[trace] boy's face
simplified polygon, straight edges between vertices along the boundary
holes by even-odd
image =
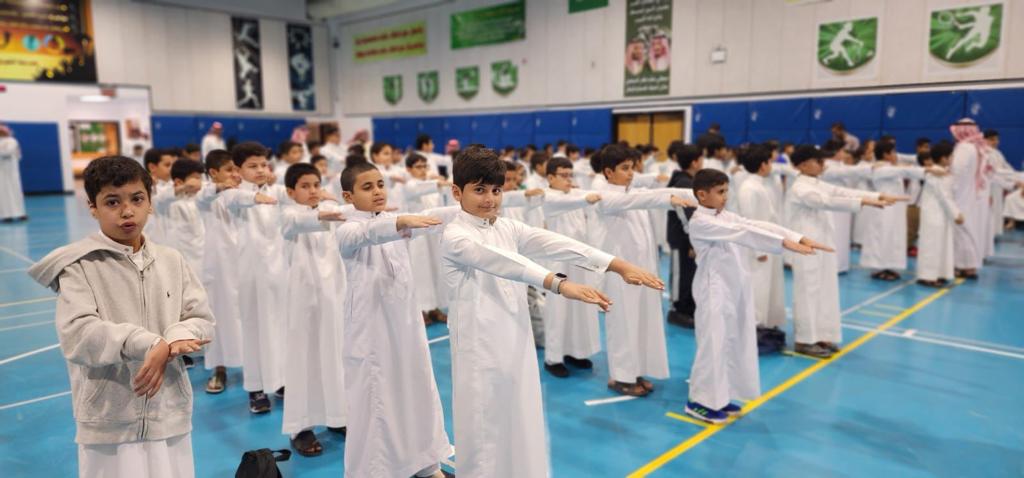
[[[629,186],[631,183],[635,172],[634,169],[634,160],[627,160],[617,165],[614,169],[610,168],[605,168],[603,172],[605,175],[608,183],[620,186]]]
[[[757,173],[760,176],[765,177],[769,176],[772,170],[772,161],[764,161],[761,165]]]
[[[581,154],[577,151],[573,151],[575,152],[567,153],[567,156],[570,161],[574,161],[574,162],[578,160]]]
[[[884,154],[882,158],[882,160],[883,160],[892,164],[896,163],[898,158],[894,150]]]
[[[303,154],[303,150],[301,146],[294,146],[288,150],[288,151],[282,158],[283,161],[288,164],[294,164],[298,162],[302,159]]]
[[[948,156],[943,156],[939,158],[938,164],[941,166],[945,167],[949,167],[951,162],[951,156],[947,155]]]
[[[728,198],[728,184],[726,183],[712,187],[710,190],[701,190],[695,191],[699,202],[702,206],[714,209],[720,212],[724,207]]]
[[[452,189],[454,198],[459,201],[463,210],[471,215],[482,218],[492,220],[498,217],[503,199],[503,186],[478,182],[467,184],[462,189],[454,185]]]
[[[572,188],[573,170],[570,168],[561,167],[557,169],[556,174],[552,175],[547,175],[547,179],[550,187],[556,190],[567,192]]]
[[[186,153],[186,157],[192,160],[201,162],[201,151],[197,150]]]
[[[513,191],[518,189],[519,175],[518,171],[514,170],[506,170],[505,175],[505,182],[503,186],[503,191]]]
[[[544,175],[546,171],[546,168],[547,162],[544,162],[534,167],[533,171],[537,174]]]
[[[991,136],[993,137],[985,138],[985,141],[988,143],[990,147],[994,148],[998,148],[1000,141],[998,136]]]
[[[174,179],[173,182],[174,186],[177,187],[184,185],[189,185],[198,191],[202,186],[202,174],[198,173],[193,173],[186,177],[184,180],[180,179]]]
[[[170,174],[171,168],[176,158],[174,155],[162,155],[159,162],[155,164],[148,164],[147,169],[153,178],[160,181],[169,181],[171,178]]]
[[[424,143],[422,149],[421,147],[421,151],[432,152],[434,149],[434,144],[432,140],[425,143]]]
[[[208,172],[212,181],[218,184],[226,184],[233,187],[238,185],[241,181],[241,177],[239,173],[239,168],[234,163],[229,161],[223,164],[220,168],[216,169],[211,168]]]
[[[261,185],[269,180],[270,174],[269,165],[266,156],[251,156],[245,160],[240,168],[240,174],[243,180],[259,185]]]
[[[289,197],[297,203],[311,207],[316,207],[319,203],[321,199],[321,179],[317,175],[307,174],[300,177],[294,188],[288,188],[286,191]]]
[[[427,165],[426,161],[416,161],[411,167],[407,168],[411,176],[417,179],[422,180],[426,180],[427,176]]]
[[[392,159],[392,149],[389,147],[385,147],[380,150],[378,154],[372,156],[371,158],[374,163],[379,164],[383,166],[389,166],[393,164]]]
[[[314,163],[314,165],[320,173],[321,175],[322,176],[326,176],[328,172],[328,168],[327,161],[325,160],[321,160]]]
[[[925,158],[922,162],[922,166],[928,168],[926,167],[931,167],[935,165],[935,161],[933,159],[929,158]]]
[[[351,192],[347,191],[343,192],[344,199],[358,210],[372,212],[381,212],[385,210],[387,206],[387,193],[383,177],[378,170],[374,169],[363,172],[357,176]]]
[[[921,153],[926,153],[930,151],[930,143],[923,143],[916,146],[916,153],[920,154]]]
[[[91,215],[98,221],[102,232],[109,237],[119,243],[127,245],[139,245],[143,229],[152,210],[150,198],[142,181],[136,180],[117,187],[111,185],[103,186],[96,196],[95,203],[89,203]]]
[[[823,167],[823,162],[819,159],[811,159],[803,162],[796,166],[796,167],[802,174],[813,177],[816,177],[821,174]]]

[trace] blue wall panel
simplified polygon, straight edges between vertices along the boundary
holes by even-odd
[[[749,136],[752,132],[775,131],[790,131],[795,130],[806,131],[810,126],[810,99],[785,99],[783,100],[751,101],[748,105],[748,114],[749,122],[747,128]]]
[[[967,91],[966,108],[967,115],[975,119],[982,128],[1017,127],[1024,126],[1024,89],[999,89],[995,90],[989,90]]]
[[[502,146],[501,141],[501,123],[502,115],[494,114],[488,115],[477,115],[471,118],[471,143],[482,144],[490,148],[499,148]]]
[[[821,144],[831,138],[831,125],[838,121],[843,122],[847,130],[862,139],[879,137],[882,126],[882,95],[860,95],[856,96],[821,98],[811,98],[811,114],[810,131],[807,140],[816,144]]]
[[[9,127],[20,145],[22,156],[19,167],[23,192],[27,193],[64,192],[61,164],[61,155],[57,123],[10,122],[5,124]]]
[[[444,120],[440,117],[425,117],[419,119],[417,123],[419,133],[429,135],[434,143],[434,152],[443,154],[448,138],[444,133]]]
[[[443,130],[443,136],[445,143],[449,139],[455,139],[459,141],[461,147],[465,147],[472,142],[472,134],[473,136],[472,125],[473,121],[471,116],[453,116],[443,118],[442,122]]]
[[[729,102],[727,103],[710,103],[694,105],[692,129],[694,140],[706,131],[711,123],[719,123],[721,127],[721,132],[729,144],[738,144],[746,139],[748,119],[748,102]]]
[[[572,133],[572,111],[542,111],[534,114],[534,143],[538,148],[542,148],[544,144],[556,144],[558,140],[569,140]]]
[[[572,112],[570,142],[582,148],[589,147],[597,148],[603,144],[611,142],[613,133],[613,121],[611,109],[587,109]]]
[[[883,104],[882,127],[883,133],[894,130],[915,129],[928,129],[945,128],[964,116],[966,96],[963,92],[955,91],[939,92],[894,94],[883,95]]]
[[[518,148],[533,142],[535,119],[533,113],[510,113],[502,115],[501,124],[501,134],[499,147],[512,146]]]

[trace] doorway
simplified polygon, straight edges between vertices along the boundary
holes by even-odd
[[[615,115],[616,129],[616,141],[625,141],[634,146],[652,144],[657,148],[659,158],[665,158],[670,144],[677,140],[687,141],[686,120],[686,111],[673,111],[669,112],[645,113],[627,113]]]

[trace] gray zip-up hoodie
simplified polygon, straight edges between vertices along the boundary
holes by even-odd
[[[161,338],[169,343],[185,339],[210,339],[213,335],[213,319],[204,289],[195,274],[176,250],[156,244],[144,243],[142,250],[143,263],[140,268],[131,260],[132,248],[120,244],[97,232],[83,239],[53,251],[28,270],[33,279],[57,292],[56,326],[61,348],[66,359],[72,388],[73,408],[77,426],[76,442],[83,445],[123,443],[146,440],[161,440],[191,432],[192,390],[181,359],[168,361],[162,386],[153,398],[135,396],[132,382],[150,348]]]

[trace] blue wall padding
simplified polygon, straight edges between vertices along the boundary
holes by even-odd
[[[64,192],[62,173],[58,123],[9,122],[5,124],[10,128],[21,149],[22,157],[19,167],[23,192],[30,193]]]

